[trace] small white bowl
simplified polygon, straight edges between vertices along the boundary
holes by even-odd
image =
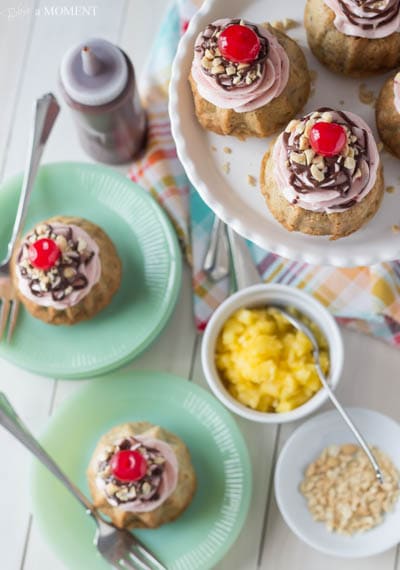
[[[344,355],[342,338],[339,328],[331,314],[314,298],[298,289],[284,285],[266,284],[260,284],[243,289],[226,299],[213,314],[207,326],[203,337],[201,357],[203,370],[207,381],[215,396],[228,408],[235,413],[250,420],[263,423],[283,423],[298,420],[312,413],[322,405],[328,398],[327,391],[323,387],[309,400],[304,404],[289,412],[279,413],[271,413],[256,411],[242,404],[228,392],[219,376],[215,363],[215,349],[217,339],[222,327],[228,318],[238,309],[265,306],[271,303],[278,302],[288,307],[294,307],[314,321],[324,334],[329,344],[330,362],[330,383],[334,389],[338,383],[342,372]]]
[[[328,555],[346,558],[357,558],[375,555],[389,549],[397,544],[400,538],[400,501],[397,502],[393,511],[385,515],[383,522],[369,531],[351,536],[346,536],[329,532],[323,523],[314,521],[308,510],[306,501],[299,490],[299,486],[304,477],[305,468],[317,458],[325,447],[334,444],[357,443],[347,426],[337,412],[333,410],[318,415],[310,419],[295,431],[285,444],[280,454],[275,471],[275,493],[278,506],[283,517],[290,529],[302,540],[313,548]],[[348,412],[370,445],[376,446],[390,457],[396,467],[400,470],[400,425],[392,419],[372,410],[349,407]]]

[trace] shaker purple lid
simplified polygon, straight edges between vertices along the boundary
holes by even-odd
[[[70,49],[63,58],[60,69],[60,76],[64,89],[71,98],[80,104],[92,106],[102,105],[110,102],[119,96],[125,87],[128,80],[128,67],[122,51],[117,47],[106,40],[98,38],[93,38]]]

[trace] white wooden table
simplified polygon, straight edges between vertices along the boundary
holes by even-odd
[[[0,180],[21,170],[25,160],[28,128],[31,118],[32,102],[38,96],[50,90],[57,92],[57,71],[62,55],[69,46],[90,36],[102,36],[120,45],[129,53],[139,74],[166,6],[167,0],[49,0],[0,0]],[[265,427],[238,420],[249,447],[254,468],[254,493],[248,519],[241,535],[227,556],[217,567],[222,570],[253,570],[260,568],[275,570],[381,570],[400,570],[399,551],[395,548],[379,556],[364,560],[347,561],[323,556],[301,543],[286,526],[279,513],[274,499],[270,475],[280,448],[295,426],[281,428]],[[27,452],[6,433],[0,429],[0,570],[66,570],[42,539],[30,511],[28,469],[30,458]],[[374,408],[400,421],[399,353],[380,342],[345,331],[344,335],[346,354],[345,372],[338,393],[346,404]],[[126,369],[158,369],[172,372],[204,385],[199,356],[200,341],[193,326],[190,275],[186,269],[180,299],[172,319],[156,343]],[[21,370],[4,361],[0,361],[0,389],[5,391],[26,423],[37,433],[62,401],[81,387],[83,382],[71,382],[42,378]],[[44,162],[67,160],[89,161],[80,148],[68,110],[64,107],[44,156]],[[70,15],[72,6],[91,7],[91,15],[82,16]],[[86,570],[80,567],[67,570]]]

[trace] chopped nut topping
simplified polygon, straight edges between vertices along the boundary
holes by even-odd
[[[290,159],[294,162],[298,164],[302,164],[302,165],[306,164],[306,159],[304,153],[300,153],[292,152],[290,155]]]
[[[353,157],[347,156],[344,163],[345,168],[352,171],[354,170],[356,163]]]
[[[311,174],[315,180],[316,179],[318,182],[322,182],[323,181],[325,177],[323,171],[319,169],[317,165],[316,164],[312,164],[310,170]]]
[[[201,36],[201,42],[195,46],[195,50],[201,55],[200,59],[202,68],[205,73],[213,77],[218,85],[227,90],[246,85],[248,86],[261,78],[265,62],[268,56],[269,48],[268,40],[259,32],[257,26],[237,20],[231,20],[231,24],[237,24],[243,22],[241,25],[249,27],[257,34],[260,44],[260,48],[257,56],[255,60],[248,63],[231,61],[223,57],[218,47],[218,37],[222,31],[223,27],[213,24],[209,24]]]
[[[390,194],[394,193],[395,191],[395,187],[393,186],[390,186],[386,187],[386,192]]]
[[[322,121],[330,123],[333,122],[333,117],[331,112],[324,112],[321,117]]]
[[[313,160],[315,155],[315,151],[313,149],[309,148],[304,151],[305,158],[306,156],[306,161],[307,165],[309,165],[311,164]]]
[[[295,120],[291,120],[285,130],[285,132],[290,133],[294,131],[300,122],[300,121],[293,119]]]
[[[224,148],[223,146],[223,152],[226,154],[230,154],[232,153],[232,149],[229,147],[225,146]]]
[[[346,444],[341,446],[333,445],[323,450],[322,454],[307,467],[300,489],[307,501],[309,510],[314,519],[325,523],[329,531],[335,531],[341,534],[349,535],[368,530],[381,523],[384,515],[392,509],[399,496],[399,474],[389,457],[376,448],[372,448],[384,476],[384,485],[380,485],[366,455],[359,446],[352,444]]]

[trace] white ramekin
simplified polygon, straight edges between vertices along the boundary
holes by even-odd
[[[224,323],[237,309],[266,306],[270,303],[278,303],[298,309],[316,323],[324,334],[329,344],[330,362],[330,372],[329,381],[333,388],[337,387],[343,368],[344,354],[342,337],[338,325],[330,313],[316,300],[308,294],[298,289],[284,285],[266,284],[260,284],[243,289],[226,299],[213,314],[205,330],[202,343],[201,357],[203,370],[207,381],[215,396],[228,408],[235,413],[250,420],[263,423],[283,423],[298,420],[309,415],[319,408],[328,398],[327,391],[323,387],[309,400],[304,404],[289,412],[279,413],[271,413],[256,411],[242,404],[230,395],[220,378],[215,365],[215,349],[217,338]]]

